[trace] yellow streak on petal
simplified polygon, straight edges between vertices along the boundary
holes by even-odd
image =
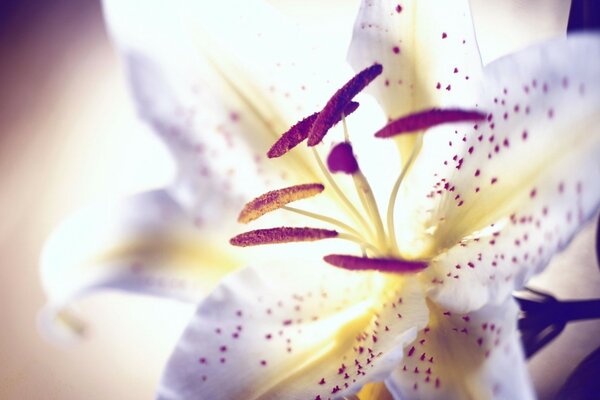
[[[371,322],[380,305],[385,302],[386,295],[413,281],[395,275],[381,274],[374,274],[372,292],[380,295],[374,295],[324,320],[319,321],[303,328],[302,342],[296,342],[294,347],[304,349],[304,357],[299,359],[295,358],[280,366],[278,374],[267,381],[267,387],[257,391],[257,398],[272,398],[279,393],[285,393],[285,387],[302,381],[302,376],[307,369],[323,368],[322,363],[326,366],[331,362],[342,359],[349,349],[355,345],[356,333],[365,331]],[[382,388],[370,387],[364,393],[385,394]],[[286,375],[284,371],[289,371]]]
[[[387,389],[383,382],[378,382],[376,383],[371,383],[364,386],[361,391],[357,395],[358,400],[393,400],[392,396]]]

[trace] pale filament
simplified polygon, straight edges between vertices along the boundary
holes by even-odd
[[[380,254],[380,250],[368,243],[358,231],[350,226],[334,218],[289,206],[282,206],[281,209],[290,212],[298,214],[324,222],[329,223],[347,231],[345,232],[338,233],[337,238],[353,242],[359,244],[364,255],[367,255],[366,251],[369,250],[374,254]]]
[[[398,193],[402,183],[407,173],[411,167],[421,146],[422,140],[422,135],[419,135],[414,145],[408,160],[404,165],[396,181],[395,182],[390,195],[387,212],[387,226],[389,237],[393,251],[398,255],[400,253],[397,242],[395,230],[394,211]]]
[[[374,255],[380,255],[382,254],[381,250],[367,242],[366,242],[361,238],[345,233],[338,233],[338,234],[337,238],[353,242],[359,244],[363,250],[363,253],[366,253],[366,250],[370,250]]]
[[[371,188],[365,176],[359,171],[353,175],[353,179],[358,194],[363,206],[369,215],[372,221],[374,222],[377,234],[377,242],[378,246],[385,250],[387,249],[387,239],[377,204]]]

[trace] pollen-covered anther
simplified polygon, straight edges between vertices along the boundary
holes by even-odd
[[[439,125],[447,123],[472,122],[484,120],[488,114],[475,110],[449,109],[438,109],[434,108],[428,110],[422,111],[399,118],[392,121],[375,133],[375,136],[381,138],[389,138],[404,133],[409,133],[426,129]]]
[[[382,64],[374,64],[360,72],[349,81],[333,95],[319,114],[313,124],[308,135],[308,146],[314,146],[320,143],[328,131],[335,123],[336,119],[357,94],[361,92],[366,86],[382,73],[383,69]]]
[[[246,204],[240,213],[238,218],[238,222],[243,223],[248,223],[257,219],[265,214],[278,209],[292,202],[311,197],[321,193],[324,189],[323,185],[319,183],[311,183],[292,186],[268,192],[254,199]]]
[[[268,158],[274,158],[281,157],[299,144],[307,138],[310,130],[319,114],[318,112],[303,119],[294,125],[275,142],[267,153]],[[332,126],[340,122],[344,116],[347,116],[353,113],[359,106],[358,102],[351,101],[336,115]]]
[[[230,244],[234,246],[245,247],[260,245],[296,242],[302,242],[315,241],[338,237],[338,232],[334,230],[304,227],[279,227],[274,228],[254,230],[240,234],[230,239]]]
[[[419,272],[427,268],[428,264],[427,262],[423,261],[404,260],[395,258],[372,258],[347,255],[332,254],[324,257],[324,261],[336,267],[354,271],[367,271],[365,270],[377,271],[389,273],[414,273]]]

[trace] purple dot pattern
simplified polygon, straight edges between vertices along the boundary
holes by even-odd
[[[459,303],[468,308],[504,298],[516,287],[521,287],[528,278],[545,267],[553,254],[564,248],[582,225],[593,215],[598,205],[600,170],[598,154],[600,147],[598,128],[592,123],[598,103],[598,82],[594,80],[593,67],[569,65],[568,60],[584,52],[600,58],[600,48],[590,40],[568,45],[563,39],[549,45],[492,64],[485,70],[486,84],[480,104],[490,113],[484,122],[437,130],[426,135],[423,150],[415,166],[415,175],[406,181],[419,208],[410,211],[422,218],[423,226],[436,226],[433,238],[440,247],[450,249],[435,258],[426,272],[435,288],[435,299],[447,305]],[[455,296],[467,284],[469,295]],[[548,62],[555,66],[552,70],[546,70]]]
[[[267,393],[272,396],[289,398],[332,399],[352,393],[376,376],[384,376],[395,366],[402,354],[402,348],[412,340],[413,327],[426,326],[428,318],[423,296],[416,281],[394,281],[394,285],[381,286],[382,281],[372,274],[359,275],[320,266],[298,266],[292,269],[274,265],[247,269],[225,281],[200,307],[169,362],[166,379],[171,383],[169,390],[177,389],[180,393],[201,393],[208,398],[233,398],[244,393],[255,396]],[[362,303],[367,307],[348,321],[344,316]],[[279,384],[287,378],[283,371],[289,371],[296,383],[290,386]],[[223,386],[223,376],[236,376],[236,385]],[[293,370],[308,360],[309,364],[294,376]]]

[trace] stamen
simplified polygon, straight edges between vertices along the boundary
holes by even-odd
[[[335,93],[327,103],[314,122],[308,135],[308,146],[314,146],[320,143],[327,132],[333,125],[337,118],[356,95],[362,91],[366,86],[382,73],[383,69],[382,64],[375,64],[360,72]]]
[[[375,136],[381,138],[389,138],[404,133],[408,133],[426,129],[445,123],[459,122],[478,121],[482,120],[486,118],[486,114],[475,110],[449,109],[437,109],[435,108],[408,115],[392,121],[375,133]]]
[[[333,254],[324,257],[324,261],[334,266],[345,269],[355,271],[362,271],[367,270],[394,273],[413,273],[421,271],[428,267],[428,263],[424,261],[411,261],[393,258],[372,258]]]
[[[314,113],[295,124],[276,141],[267,153],[268,158],[276,158],[282,156],[299,144],[307,138],[310,130],[320,113]],[[341,112],[334,116],[332,126],[340,122],[344,116],[352,114],[358,107],[359,103],[351,101],[346,105]]]
[[[315,241],[324,239],[333,238],[338,236],[338,232],[334,230],[330,230],[305,227],[301,228],[293,227],[280,227],[274,228],[254,230],[240,234],[230,239],[230,244],[239,247],[245,247],[268,244]]]
[[[302,184],[268,192],[254,199],[245,205],[238,218],[238,222],[243,223],[248,223],[259,218],[265,214],[278,209],[292,202],[311,197],[321,193],[324,189],[323,185],[319,183],[312,183],[308,184]]]
[[[342,142],[334,146],[334,147],[329,154],[327,161],[328,168],[331,173],[336,173],[340,172],[351,175],[357,172],[359,168],[350,143],[346,142]]]
[[[392,248],[398,255],[399,251],[396,237],[395,226],[394,213],[397,196],[402,183],[407,173],[411,167],[421,147],[423,135],[419,135],[408,160],[404,165],[398,177],[393,186],[388,204],[387,217],[387,224],[388,232]]]

